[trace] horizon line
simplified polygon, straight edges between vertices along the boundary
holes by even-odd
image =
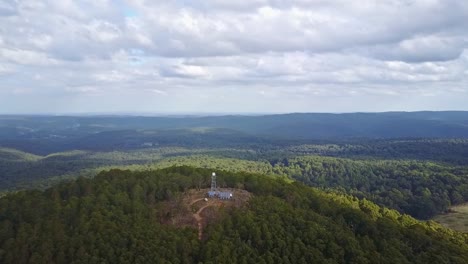
[[[0,116],[44,116],[67,117],[67,116],[72,117],[109,116],[119,116],[142,117],[169,117],[173,116],[198,117],[202,116],[206,117],[213,116],[260,116],[279,115],[302,114],[372,114],[395,113],[417,113],[430,112],[434,113],[453,112],[451,113],[460,112],[458,113],[468,112],[468,110],[417,110],[413,111],[397,110],[390,111],[361,111],[339,112],[302,112],[298,111],[286,112],[87,112],[41,113],[0,113]]]

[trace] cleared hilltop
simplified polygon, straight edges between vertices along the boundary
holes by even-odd
[[[166,223],[178,214],[177,206],[168,211],[168,204],[183,201],[186,196],[202,182],[206,188],[210,181],[211,170],[186,167],[173,167],[168,169],[140,172],[113,170],[101,173],[93,179],[83,179],[58,185],[45,191],[23,191],[0,198],[0,262],[7,263],[347,263],[468,263],[468,236],[444,228],[434,222],[421,222],[392,210],[377,206],[371,202],[332,192],[326,192],[299,184],[257,174],[219,172],[225,187],[242,189],[251,193],[251,197],[244,206],[218,207],[216,215],[203,230],[203,239],[199,240],[199,229],[189,225],[174,226]]]

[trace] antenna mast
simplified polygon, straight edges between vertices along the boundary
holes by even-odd
[[[216,176],[215,172],[212,173],[211,182],[211,191],[214,191],[212,192],[216,191],[217,186],[216,185]]]

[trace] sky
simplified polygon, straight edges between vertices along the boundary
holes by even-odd
[[[170,1],[146,0],[0,0],[0,114],[83,113],[248,113],[393,111],[442,110],[468,110],[468,0],[236,0],[176,0]]]

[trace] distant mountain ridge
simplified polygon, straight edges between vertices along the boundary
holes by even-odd
[[[159,130],[205,128],[217,128],[228,129],[257,136],[265,136],[288,139],[333,139],[366,138],[468,138],[468,112],[462,111],[451,111],[437,112],[423,111],[420,112],[350,113],[337,114],[327,113],[298,113],[274,115],[252,116],[235,115],[195,117],[159,117],[137,116],[0,116],[0,139],[31,138],[74,138],[105,131],[126,130]]]

